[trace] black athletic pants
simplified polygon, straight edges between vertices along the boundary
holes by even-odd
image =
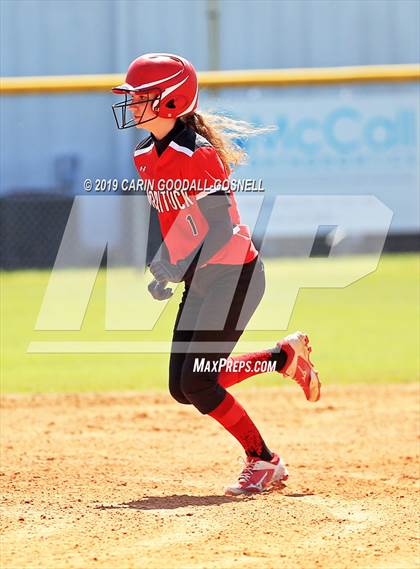
[[[204,358],[206,362],[218,361],[229,356],[263,297],[265,286],[264,264],[258,255],[254,260],[243,265],[210,265],[196,271],[192,283],[185,283],[185,288],[174,326],[169,367],[169,389],[172,396],[179,402],[185,404],[193,404],[203,415],[212,412],[225,398],[226,390],[217,383],[218,371],[208,370],[194,371],[194,360]]]

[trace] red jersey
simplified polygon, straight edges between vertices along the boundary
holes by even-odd
[[[168,250],[171,264],[184,259],[202,244],[208,231],[208,223],[198,204],[199,200],[219,199],[228,199],[230,205],[228,209],[233,229],[233,234],[229,241],[208,260],[206,264],[229,264],[234,265],[247,263],[253,260],[258,253],[252,241],[248,226],[241,224],[235,196],[229,188],[228,177],[222,162],[213,146],[203,137],[190,128],[185,126],[174,138],[159,157],[153,139],[150,135],[135,148],[134,161],[138,172],[144,183],[149,202],[157,211],[163,239]],[[221,187],[226,190],[224,198],[219,196]]]

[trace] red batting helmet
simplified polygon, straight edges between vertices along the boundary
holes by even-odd
[[[130,64],[126,77],[125,83],[113,88],[112,92],[125,95],[125,100],[111,106],[119,129],[128,128],[142,124],[156,117],[169,118],[174,118],[191,113],[196,109],[198,100],[198,84],[196,72],[192,64],[182,57],[170,54],[155,53],[142,55],[136,59]],[[147,95],[147,99],[143,102],[152,101],[151,109],[155,112],[155,117],[146,121],[130,119],[126,121],[126,109],[133,104],[132,96],[135,92]]]

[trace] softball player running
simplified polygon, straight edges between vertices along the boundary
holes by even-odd
[[[211,416],[239,441],[246,454],[244,467],[236,482],[226,488],[226,494],[231,495],[262,492],[272,484],[287,479],[288,473],[282,458],[269,449],[256,426],[243,407],[226,389],[262,371],[261,362],[274,362],[278,372],[295,380],[303,390],[307,400],[314,402],[320,399],[320,382],[309,356],[311,350],[307,335],[298,331],[276,343],[275,347],[264,351],[237,356],[229,356],[261,300],[265,289],[264,265],[250,235],[249,228],[241,223],[234,193],[228,188],[231,166],[239,163],[243,157],[242,152],[225,133],[246,135],[255,132],[249,125],[222,117],[207,116],[197,112],[198,86],[196,73],[191,63],[182,57],[169,54],[146,54],[134,60],[129,67],[125,83],[114,88],[113,93],[124,95],[124,99],[112,106],[118,128],[140,127],[151,134],[136,147],[133,159],[140,176],[147,185],[148,200],[157,213],[164,245],[149,267],[154,277],[148,288],[154,299],[165,300],[173,294],[167,283],[185,282],[185,287],[174,326],[169,367],[169,391],[176,401],[183,404],[193,404],[201,413]]]

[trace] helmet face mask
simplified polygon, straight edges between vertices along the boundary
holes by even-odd
[[[124,93],[124,99],[112,105],[112,109],[117,126],[118,129],[128,129],[151,121],[158,117],[161,93],[159,89],[147,92],[143,91],[139,92],[133,91]],[[138,106],[144,106],[140,118],[137,118],[133,116],[127,115],[127,110],[130,112],[132,108]],[[150,118],[143,120],[148,108],[155,114]],[[137,94],[144,94],[147,98],[137,101],[133,98]]]
[[[119,129],[130,128],[149,122],[158,117],[172,119],[192,113],[196,109],[198,101],[198,85],[197,76],[194,68],[190,62],[183,58],[175,55],[159,53],[155,54],[146,54],[135,59],[130,65],[126,77],[125,83],[111,89],[115,94],[124,94],[124,100],[112,105],[113,114]],[[141,117],[137,115],[133,118],[127,116],[127,110],[138,104],[145,104]],[[136,101],[135,95],[142,94],[148,96],[142,101]],[[151,110],[155,116],[150,117],[147,109]],[[146,114],[149,118],[144,118]]]

